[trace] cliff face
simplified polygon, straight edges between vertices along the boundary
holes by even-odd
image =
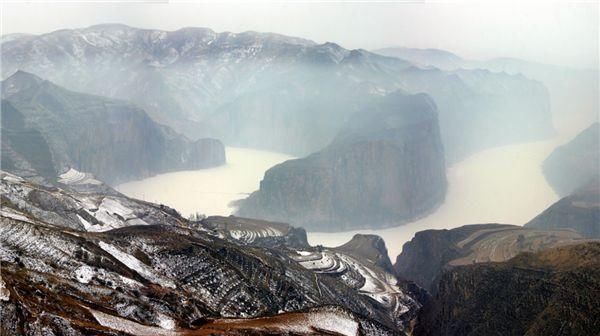
[[[462,266],[453,269],[443,275],[434,298],[422,308],[414,335],[437,335],[441,336],[462,335],[595,335],[600,328],[600,246],[597,242],[555,248],[535,253],[524,253],[506,262]]]
[[[557,193],[561,196],[565,196],[570,194],[593,179],[600,179],[600,124],[596,122],[581,132],[572,140],[566,144],[554,150],[547,159],[543,162],[543,170],[547,180]]]
[[[469,225],[450,230],[429,230],[418,232],[413,239],[404,245],[402,253],[398,256],[394,267],[398,277],[413,281],[420,286],[430,291],[434,291],[437,282],[444,272],[454,267],[476,263],[491,262],[503,262],[522,252],[534,252],[553,247],[585,241],[583,235],[571,230],[549,230],[529,228],[513,225],[487,224]]]
[[[354,116],[328,147],[305,158],[287,161],[268,170],[260,184],[260,189],[241,202],[237,213],[242,216],[288,222],[316,231],[335,231],[362,228],[379,228],[413,219],[430,211],[443,201],[446,189],[445,162],[437,122],[436,107],[425,94],[411,96],[395,93],[382,98],[371,105],[368,112],[364,111]]]
[[[576,231],[589,238],[600,238],[600,180],[596,179],[586,184],[570,195],[563,198],[529,222],[524,226],[528,227],[550,229],[571,229]]]
[[[2,82],[2,168],[23,175],[40,175],[49,181],[56,180],[57,175],[71,168],[92,173],[101,179],[111,183],[146,177],[154,174],[183,169],[195,169],[222,165],[225,161],[224,146],[216,139],[201,139],[193,142],[149,118],[143,110],[122,101],[69,91],[33,75],[20,71]]]

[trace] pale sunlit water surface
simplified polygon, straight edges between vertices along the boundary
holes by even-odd
[[[452,228],[467,224],[482,223],[499,223],[524,224],[556,201],[558,197],[546,182],[541,169],[542,162],[562,140],[553,140],[499,147],[480,152],[448,168],[447,174],[449,185],[445,203],[434,213],[415,222],[388,229],[355,231],[336,233],[309,232],[308,237],[312,245],[338,246],[348,241],[356,233],[378,234],[384,238],[392,261],[400,252],[404,243],[412,238],[418,230]],[[172,206],[185,216],[197,212],[209,215],[230,215],[234,210],[231,201],[243,198],[258,188],[265,171],[272,166],[291,158],[286,155],[258,150],[227,147],[227,165],[205,170],[174,172],[120,185],[117,189],[129,196]]]
[[[124,183],[115,188],[130,197],[167,205],[176,209],[185,217],[197,212],[201,214],[212,215],[230,215],[235,209],[229,204],[233,201],[247,197],[251,193],[259,188],[259,184],[266,170],[275,165],[293,157],[283,154],[244,148],[226,147],[227,164],[219,167],[192,171],[184,171],[162,174],[146,179]]]

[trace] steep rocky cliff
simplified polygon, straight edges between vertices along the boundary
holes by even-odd
[[[19,71],[2,82],[2,168],[23,175],[39,175],[51,182],[70,168],[91,173],[103,180],[112,183],[146,177],[154,174],[183,169],[196,169],[217,166],[225,163],[224,146],[216,139],[201,139],[193,142],[149,118],[144,111],[126,102],[69,91],[29,73]]]
[[[378,55],[360,49],[348,50],[334,43],[319,44],[305,39],[269,33],[245,32],[241,33],[217,32],[204,28],[185,28],[175,31],[136,28],[115,24],[104,24],[81,29],[65,29],[46,34],[14,36],[1,42],[2,79],[19,69],[34,73],[73,90],[131,101],[146,110],[153,119],[195,139],[202,137],[218,138],[231,145],[267,149],[304,156],[319,150],[331,142],[346,120],[362,107],[362,102],[370,97],[401,90],[414,94],[424,92],[430,95],[439,107],[442,138],[447,148],[448,160],[453,162],[484,148],[545,137],[552,131],[548,93],[543,85],[520,76],[484,71],[448,71],[420,68],[407,61]]]
[[[406,95],[398,92],[383,97],[369,105],[368,110],[360,112],[350,119],[331,144],[324,149],[305,158],[287,161],[268,170],[260,184],[260,189],[239,203],[237,213],[241,216],[279,221],[286,221],[313,231],[337,231],[361,228],[379,228],[407,221],[419,217],[438,206],[444,199],[446,188],[444,154],[440,138],[435,105],[426,94]]]
[[[563,198],[526,224],[526,227],[550,229],[571,229],[576,231],[589,238],[600,238],[600,180],[594,178],[594,180],[582,186],[572,194]]]
[[[405,279],[413,281],[420,286],[430,291],[435,291],[436,284],[444,272],[457,266],[488,262],[500,262],[505,261],[522,252],[533,252],[553,247],[585,241],[583,235],[571,230],[549,230],[529,228],[513,225],[489,224],[481,224],[477,225],[469,225],[449,230],[426,230],[417,233],[413,239],[404,245],[402,253],[398,256],[394,267],[398,276]]]
[[[426,335],[444,336],[499,335],[596,335],[600,327],[600,243],[594,242],[554,248],[534,253],[523,253],[508,261],[499,263],[487,263],[457,267],[449,271],[442,276],[435,295],[423,308],[419,316],[419,321],[413,333],[417,336]]]
[[[250,334],[329,335],[402,335],[421,305],[397,284],[397,280],[384,265],[389,263],[367,246],[375,246],[377,250],[386,250],[375,236],[371,239],[374,243],[359,244],[365,247],[349,253],[342,249],[317,248],[307,245],[302,231],[285,224],[232,217],[211,217],[192,223],[168,207],[128,198],[93,179],[83,179],[77,184],[62,184],[60,188],[39,185],[10,174],[0,173],[3,200],[0,215],[0,333],[11,335],[36,335],[50,331],[58,335],[246,335]]]
[[[565,196],[570,194],[593,179],[600,179],[600,123],[594,123],[580,133],[572,140],[554,150],[547,159],[543,162],[543,170],[547,180],[557,193],[561,196]]]

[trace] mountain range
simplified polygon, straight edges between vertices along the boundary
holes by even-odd
[[[401,47],[391,47],[373,51],[378,54],[404,59],[424,68],[435,68],[447,71],[484,69],[499,74],[505,74],[523,76],[529,79],[541,82],[548,89],[553,120],[555,127],[560,127],[559,131],[570,134],[574,134],[594,122],[598,122],[600,106],[598,99],[600,76],[598,69],[582,69],[532,62],[513,58],[503,57],[486,60],[468,60],[448,51],[437,49],[424,49]]]
[[[328,231],[387,226],[424,216],[443,202],[447,188],[446,167],[484,148],[546,138],[554,133],[553,119],[562,123],[571,112],[589,123],[599,87],[588,72],[511,60],[469,61],[442,50],[389,49],[372,52],[270,33],[217,33],[203,27],[166,31],[109,24],[37,35],[15,34],[0,39],[1,83],[0,334],[14,335],[488,335],[595,335],[600,328],[600,180],[597,176],[598,128],[597,122],[548,157],[543,168],[548,180],[563,198],[527,223],[467,225],[449,230],[419,231],[392,264],[383,238],[359,233],[341,247],[310,246],[305,229]],[[183,218],[175,208],[126,197],[109,185],[171,171],[214,167],[226,163],[224,144],[286,152],[300,157],[268,169],[258,191],[240,202],[237,215]]]
[[[98,25],[81,29],[65,29],[46,34],[16,36],[1,43],[2,77],[6,78],[18,70],[28,71],[72,90],[131,101],[145,110],[156,121],[167,125],[193,139],[208,137],[219,139],[228,145],[266,149],[303,156],[320,150],[330,143],[346,121],[373,97],[399,90],[414,93],[426,92],[438,104],[441,133],[448,161],[453,162],[483,148],[546,137],[553,131],[547,90],[543,85],[519,75],[511,75],[483,70],[462,70],[450,71],[420,68],[405,60],[382,56],[363,50],[347,50],[334,43],[317,44],[308,40],[268,33],[216,33],[206,28],[185,28],[175,31],[139,29],[121,25]]]

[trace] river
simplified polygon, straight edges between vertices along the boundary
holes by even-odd
[[[500,223],[523,224],[555,202],[559,198],[546,182],[541,169],[541,163],[562,140],[553,140],[497,147],[480,152],[448,168],[448,192],[444,204],[430,215],[414,222],[396,227],[379,230],[364,230],[336,233],[308,232],[308,240],[313,245],[338,246],[348,241],[356,233],[377,234],[384,238],[393,262],[401,250],[403,244],[414,236],[415,232],[428,229],[449,229],[467,224],[484,223]],[[234,209],[230,203],[247,195],[257,189],[265,171],[272,166],[291,158],[286,155],[259,150],[227,147],[227,164],[220,167],[202,170],[167,173],[138,181],[129,182],[118,186],[118,190],[129,196],[174,207],[185,216],[196,212],[209,215],[230,215]]]

